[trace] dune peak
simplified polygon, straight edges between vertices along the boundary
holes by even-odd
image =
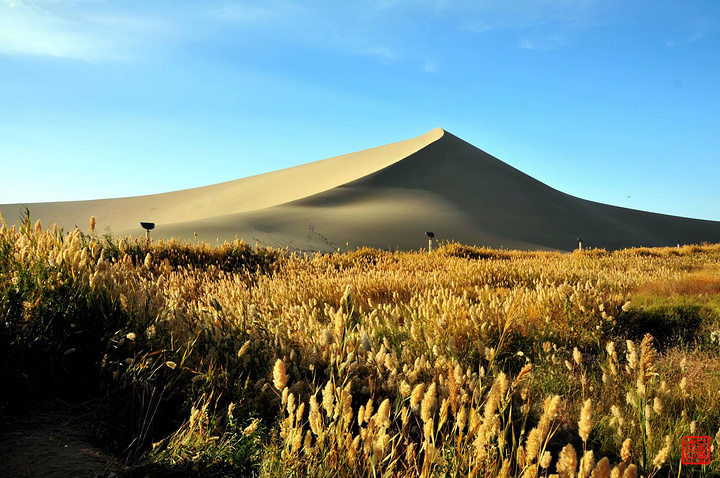
[[[428,246],[425,231],[433,231],[437,239],[494,247],[572,250],[581,236],[585,246],[613,249],[639,245],[673,245],[677,243],[720,242],[720,223],[665,216],[595,203],[562,193],[538,181],[438,126],[420,136],[268,173],[197,188],[139,197],[27,205],[35,217],[70,230],[95,216],[98,229],[125,236],[145,236],[140,220],[156,223],[151,238],[199,239],[210,243],[238,238],[264,245],[302,250],[333,251],[348,243],[355,247],[363,246],[410,249]],[[10,223],[21,220],[21,205],[0,205],[0,211]]]

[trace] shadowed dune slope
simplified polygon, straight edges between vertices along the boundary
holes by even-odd
[[[243,238],[248,242],[304,250],[331,250],[364,245],[391,249],[428,247],[424,231],[433,231],[439,239],[450,239],[465,243],[509,248],[570,250],[577,246],[577,237],[582,237],[584,246],[612,248],[674,245],[677,239],[683,243],[720,242],[720,222],[697,220],[644,212],[600,204],[570,196],[541,183],[466,142],[439,128],[417,138],[275,172],[206,187],[149,196],[106,200],[28,205],[33,219],[57,222],[67,229],[77,225],[84,229],[90,216],[95,214],[100,228],[108,226],[118,234],[141,235],[140,219],[158,223],[152,236],[190,238],[197,232],[199,239],[210,242]],[[19,206],[0,206],[8,222],[15,222]]]
[[[586,246],[614,249],[631,246],[655,246],[674,245],[677,239],[683,243],[720,242],[720,223],[651,213],[600,204],[564,194],[530,177],[466,142],[446,132],[443,137],[405,159],[377,172],[346,185],[300,201],[304,206],[326,207],[339,204],[358,203],[385,193],[389,201],[399,191],[421,193],[441,199],[456,216],[462,219],[463,227],[443,230],[443,217],[425,216],[424,226],[434,230],[439,236],[476,244],[475,237],[488,237],[481,243],[496,246],[531,248],[572,249],[580,236]]]

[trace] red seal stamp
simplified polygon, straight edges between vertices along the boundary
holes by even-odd
[[[682,453],[681,462],[685,465],[705,465],[709,464],[711,460],[710,456],[711,452],[711,441],[709,436],[686,436],[682,438]]]

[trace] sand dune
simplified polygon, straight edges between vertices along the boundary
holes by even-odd
[[[328,250],[365,245],[382,248],[414,249],[428,246],[424,231],[432,230],[440,240],[456,240],[464,243],[508,248],[572,250],[581,236],[586,246],[614,249],[641,245],[650,246],[673,245],[677,239],[683,243],[720,242],[720,222],[696,220],[644,212],[595,203],[564,194],[530,177],[442,129],[435,129],[417,138],[261,175],[205,187],[146,196],[89,201],[28,204],[33,220],[58,223],[67,230],[77,226],[86,229],[90,215],[96,216],[99,232],[107,228],[119,235],[142,235],[141,219],[157,223],[152,237],[193,239],[194,235],[207,242],[230,240],[238,237],[252,243],[306,250]],[[9,223],[17,222],[21,205],[2,205],[0,211]]]

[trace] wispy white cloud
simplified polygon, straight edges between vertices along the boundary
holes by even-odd
[[[243,25],[270,31],[280,28],[288,38],[325,48],[344,49],[350,54],[373,56],[385,65],[406,59],[420,62],[424,71],[431,72],[435,69],[424,64],[423,51],[428,45],[417,46],[410,40],[416,36],[418,26],[440,21],[440,28],[450,28],[479,34],[491,30],[516,30],[521,38],[520,48],[544,50],[565,46],[569,41],[563,35],[568,28],[586,24],[598,10],[598,0],[506,0],[502,2],[482,0],[360,0],[351,6],[324,6],[317,0],[268,0],[261,2],[242,0],[221,0],[200,6],[191,2],[178,2],[175,9],[161,12],[150,5],[140,4],[129,6],[123,2],[110,0],[0,0],[0,54],[44,56],[78,59],[93,62],[128,60],[144,54],[149,46],[156,46],[169,38],[182,42],[190,36],[196,39],[212,35],[214,24]],[[669,47],[691,42],[704,35],[704,30],[699,30],[693,37],[669,42]]]
[[[693,43],[705,37],[709,33],[709,29],[707,19],[703,18],[695,22],[694,28],[692,33],[687,36],[672,40],[667,41],[666,44],[667,46],[672,48],[689,44]]]
[[[461,22],[459,27],[461,31],[464,31],[474,33],[480,33],[488,31],[493,29],[494,27],[486,21],[481,19],[472,19],[470,20],[466,20]]]
[[[382,63],[387,65],[397,60],[398,56],[398,53],[387,47],[381,46],[374,46],[370,47],[363,47],[358,49],[358,54],[365,56],[369,56],[377,58]]]
[[[439,68],[438,64],[434,61],[430,60],[425,60],[423,67],[423,71],[426,73],[431,74],[435,74],[439,72]]]
[[[400,9],[408,9],[428,11],[437,14],[439,14],[448,10],[452,7],[450,0],[369,0],[370,7],[381,10]]]
[[[391,9],[431,13],[459,19],[464,29],[473,30],[473,26],[481,32],[490,28],[524,28],[529,26],[551,22],[574,24],[585,24],[613,0],[601,2],[597,0],[505,0],[501,2],[488,0],[366,0],[370,7],[382,11]]]
[[[541,49],[556,48],[565,44],[549,40],[541,43],[533,34],[563,31],[563,27],[587,25],[604,5],[618,0],[505,0],[501,2],[486,0],[362,0],[349,4],[334,5],[315,0],[265,0],[261,2],[245,0],[215,0],[201,4],[177,0],[172,9],[155,7],[150,2],[129,4],[123,1],[109,0],[0,0],[0,54],[47,56],[78,59],[94,62],[129,59],[139,55],[150,45],[156,45],[170,37],[181,42],[190,36],[195,39],[211,36],[217,23],[247,25],[270,31],[281,27],[286,37],[331,48],[344,48],[352,54],[373,55],[385,63],[396,61],[401,57],[417,59],[422,62],[421,47],[414,46],[411,39],[419,26],[440,20],[442,27],[478,33],[496,29],[517,30],[522,39],[520,47]],[[694,37],[667,43],[671,46],[694,41]]]
[[[544,48],[540,48],[538,44],[534,41],[527,38],[525,38],[520,40],[519,44],[520,48],[524,49],[533,50],[539,50]]]
[[[3,0],[0,4],[0,54],[42,56],[77,59],[92,62],[123,60],[129,59],[138,52],[162,30],[166,27],[165,22],[157,19],[115,10],[97,2],[70,0]]]
[[[569,45],[573,32],[595,27],[613,21],[618,11],[619,0],[504,0],[502,2],[487,0],[364,0],[373,8],[377,9],[382,15],[395,14],[423,16],[427,19],[431,17],[441,17],[448,27],[454,25],[457,30],[469,33],[482,34],[490,32],[505,31],[516,32],[521,39],[518,46],[525,49],[544,50],[560,48]]]
[[[563,35],[559,33],[550,33],[552,34],[524,36],[519,43],[520,48],[531,50],[550,50],[560,48],[567,45],[567,42]]]
[[[285,1],[276,0],[274,1],[265,1],[260,4],[244,1],[240,2],[236,1],[235,2],[227,1],[215,8],[211,8],[208,12],[210,16],[223,21],[238,23],[256,23],[267,22],[292,15],[300,13],[302,6],[296,3]]]

